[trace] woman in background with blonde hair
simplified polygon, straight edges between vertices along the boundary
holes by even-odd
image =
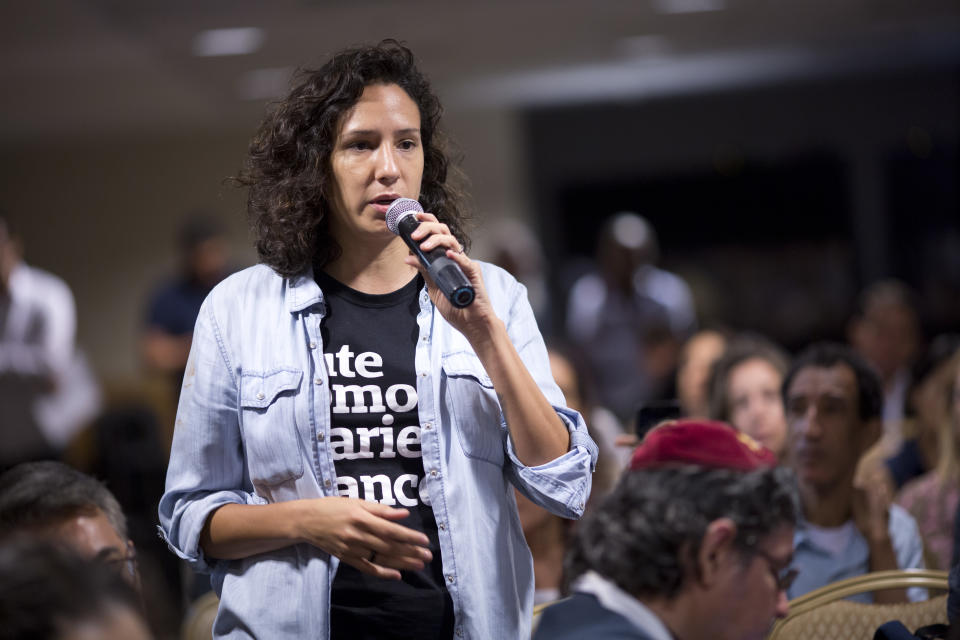
[[[954,539],[954,519],[960,500],[960,351],[956,351],[948,363],[949,385],[942,388],[949,407],[947,418],[941,421],[938,442],[939,459],[934,469],[906,484],[899,494],[896,501],[910,512],[916,520],[924,540],[926,561],[931,569],[949,570]]]

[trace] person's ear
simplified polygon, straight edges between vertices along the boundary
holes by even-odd
[[[711,587],[717,583],[722,572],[729,562],[731,554],[735,553],[734,543],[737,532],[737,525],[729,518],[720,518],[711,522],[708,526],[700,546],[697,559],[699,570],[699,578],[703,587]]]

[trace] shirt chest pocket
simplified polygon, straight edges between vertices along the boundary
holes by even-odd
[[[267,372],[246,372],[242,374],[240,391],[241,423],[244,445],[250,477],[254,485],[262,484],[273,485],[303,476],[304,466],[297,430],[295,404],[303,375],[302,371],[294,369],[275,369]]]
[[[506,430],[500,405],[491,380],[475,355],[467,351],[444,356],[442,361],[443,383],[446,387],[444,395],[445,402],[453,420],[454,431],[464,453],[468,457],[485,461],[499,466],[503,465]]]

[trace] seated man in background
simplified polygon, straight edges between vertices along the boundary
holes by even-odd
[[[795,536],[794,563],[800,574],[787,595],[793,598],[835,581],[874,571],[923,567],[923,548],[916,522],[904,509],[893,503],[889,488],[882,483],[854,483],[860,457],[882,436],[882,387],[878,376],[868,364],[850,348],[840,344],[818,343],[810,347],[795,360],[784,380],[783,391],[786,414],[792,442],[789,448],[800,486],[802,517]],[[855,596],[850,599],[888,603],[926,599],[926,590],[911,589],[909,594],[900,589]]]
[[[150,298],[141,345],[142,356],[148,367],[170,377],[175,395],[178,399],[191,344],[194,327],[201,305],[209,292],[229,273],[229,251],[224,227],[214,216],[203,213],[195,213],[186,218],[179,231],[180,272],[155,290]]]
[[[146,640],[151,637],[142,616],[136,591],[110,568],[81,557],[68,550],[39,541],[20,540],[0,544],[0,638],[14,640]]]
[[[41,538],[74,550],[80,555],[117,568],[131,585],[139,589],[140,581],[135,559],[134,547],[127,534],[126,520],[119,504],[111,492],[97,480],[62,463],[51,461],[19,464],[0,476],[0,540],[17,536]]]
[[[692,421],[666,422],[650,431],[635,452],[629,468],[608,498],[579,524],[567,563],[567,575],[572,581],[573,596],[545,610],[533,638],[554,639],[605,638],[663,640],[740,639],[765,637],[774,619],[788,614],[785,592],[796,573],[790,571],[793,533],[799,510],[794,476],[790,470],[778,466],[772,453],[725,423]]]

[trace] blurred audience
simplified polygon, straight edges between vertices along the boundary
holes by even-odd
[[[942,451],[941,439],[946,424],[950,421],[950,397],[953,389],[954,357],[960,348],[960,335],[944,334],[934,339],[925,353],[912,369],[911,384],[907,396],[907,416],[903,424],[904,439],[898,451],[885,461],[890,481],[897,490],[909,481],[934,468]]]
[[[143,360],[148,367],[169,376],[177,394],[181,386],[192,340],[193,331],[200,307],[210,290],[228,274],[229,253],[224,228],[217,219],[205,213],[194,213],[185,219],[179,231],[180,273],[157,288],[150,298],[141,345]]]
[[[69,441],[97,412],[100,401],[98,387],[84,360],[75,350],[76,314],[73,296],[67,284],[57,276],[26,264],[23,260],[23,243],[5,218],[0,215],[0,408],[0,435],[4,443],[0,451],[0,471],[21,462],[58,457]]]
[[[787,443],[787,427],[781,392],[782,381],[789,365],[788,355],[779,347],[762,336],[751,334],[745,334],[734,338],[712,368],[709,382],[710,418],[729,423],[740,431],[750,436],[772,451],[779,458],[783,458]]]
[[[925,543],[926,557],[931,569],[950,570],[954,540],[954,517],[960,504],[960,351],[956,351],[947,364],[951,383],[944,395],[948,402],[949,412],[940,419],[938,444],[939,458],[934,469],[906,484],[897,498],[897,502],[909,511],[916,519]]]
[[[534,639],[615,638],[705,640],[761,638],[775,619],[789,612],[785,591],[796,574],[789,570],[793,532],[799,509],[793,472],[777,465],[772,454],[723,423],[680,421],[654,428],[634,454],[629,468],[608,498],[579,524],[567,562],[572,596],[546,609],[535,631]]]
[[[139,588],[140,580],[133,543],[128,537],[126,519],[119,504],[111,492],[97,480],[62,463],[54,461],[40,461],[20,464],[0,475],[0,538],[23,536],[44,539],[65,545],[81,555],[116,567],[131,584]]]
[[[621,451],[613,445],[620,432],[619,423],[610,411],[592,404],[592,392],[589,385],[578,372],[576,352],[569,348],[550,345],[548,349],[551,371],[567,402],[567,406],[581,413],[587,423],[588,429],[599,450],[590,496],[586,511],[592,510],[609,492],[616,483],[625,462]],[[525,538],[533,556],[535,583],[534,603],[539,604],[559,599],[562,580],[563,561],[575,522],[555,515],[533,503],[519,492],[515,491],[519,515]]]
[[[676,349],[695,329],[696,321],[692,295],[687,284],[676,275],[656,267],[659,251],[655,231],[646,219],[634,213],[618,213],[605,222],[600,232],[596,254],[599,272],[585,274],[575,282],[568,299],[567,334],[587,355],[597,382],[601,403],[610,408],[623,421],[629,420],[640,404],[657,396],[659,389],[666,381],[654,376],[673,369],[661,363],[666,353]],[[648,346],[656,346],[657,366],[650,368]]]
[[[113,570],[102,563],[81,556],[67,549],[47,543],[23,539],[15,541],[7,541],[0,546],[0,640],[145,640],[152,637],[143,620],[139,598],[134,589]]]
[[[180,627],[179,604],[164,581],[154,548],[148,546],[148,554],[139,553],[131,537],[127,519],[114,494],[95,478],[57,461],[40,461],[17,465],[0,476],[0,540],[27,537],[46,540],[74,550],[82,556],[113,567],[138,590],[149,605],[145,613],[152,630],[159,638],[174,638]],[[151,537],[153,542],[158,539],[154,529]],[[166,557],[170,555],[166,548],[161,548]]]
[[[874,571],[923,567],[923,547],[916,522],[901,506],[892,503],[892,495],[883,483],[855,484],[856,470],[860,457],[880,438],[883,394],[881,382],[872,368],[850,348],[840,344],[818,343],[809,347],[796,358],[786,376],[783,385],[784,403],[792,441],[789,446],[791,460],[797,471],[802,503],[802,518],[795,535],[793,564],[799,571],[798,578],[788,593],[791,599],[832,582]],[[877,602],[899,602],[926,598],[925,590],[882,590],[874,596]],[[862,594],[851,598],[871,602],[871,594]]]
[[[681,350],[676,375],[677,394],[681,415],[690,418],[707,418],[710,414],[709,379],[713,365],[722,355],[729,339],[725,331],[714,329],[704,329],[696,333],[685,342]]]
[[[535,315],[541,334],[545,337],[552,335],[551,308],[546,276],[544,255],[541,244],[529,226],[513,218],[502,218],[493,223],[488,230],[487,243],[491,249],[487,251],[485,259],[505,269],[526,287],[528,298]]]
[[[879,373],[884,394],[883,433],[887,450],[892,451],[899,447],[902,439],[900,428],[904,415],[910,381],[910,368],[922,342],[919,320],[912,292],[901,282],[892,279],[875,282],[861,293],[858,303],[858,310],[848,327],[849,342]]]

